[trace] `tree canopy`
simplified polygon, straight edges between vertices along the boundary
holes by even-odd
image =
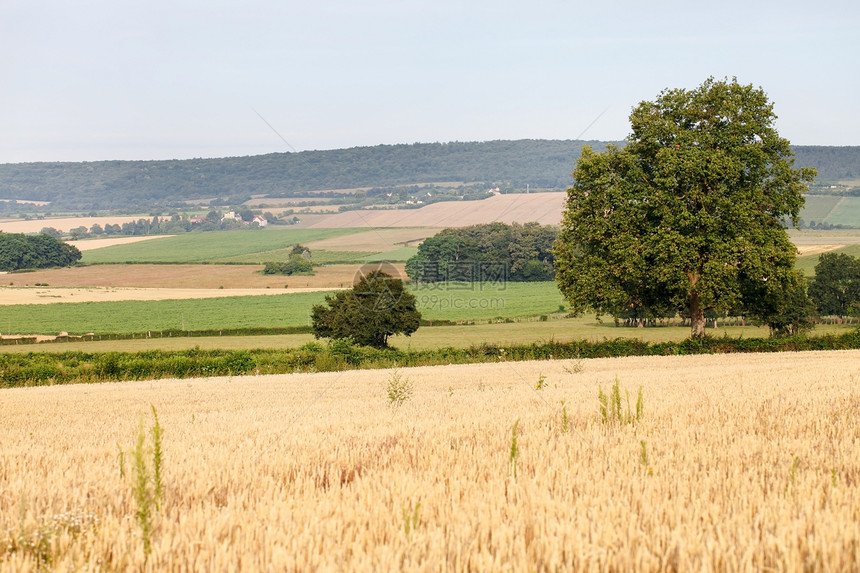
[[[623,149],[610,145],[604,153],[597,153],[585,146],[575,168],[555,252],[558,285],[577,314],[589,309],[617,317],[625,309],[642,307],[656,313],[687,311],[691,318],[691,336],[704,336],[704,310],[744,309],[752,314],[766,314],[776,307],[755,302],[779,297],[779,293],[792,289],[798,280],[793,270],[796,251],[783,227],[785,219],[796,223],[804,202],[802,194],[815,176],[815,169],[795,168],[789,141],[777,135],[773,106],[762,89],[728,80],[708,79],[696,89],[666,89],[653,101],[642,101],[630,114],[632,130]]]
[[[81,259],[82,255],[78,249],[48,234],[27,235],[23,234],[0,232],[0,271],[11,271],[23,269],[34,269],[71,266]]]
[[[421,314],[416,308],[416,299],[410,292],[406,291],[401,280],[379,270],[374,270],[362,276],[352,289],[325,296],[325,305],[315,305],[312,309],[312,327],[316,338],[351,339],[357,344],[379,348],[387,347],[389,337],[395,334],[404,334],[408,336],[415,332],[420,324]]]
[[[815,303],[818,311],[821,315],[833,315],[842,317],[860,312],[860,260],[845,253],[824,253],[819,256],[819,261],[815,268],[815,276],[810,285],[809,294]]]
[[[418,253],[406,262],[406,272],[412,280],[420,282],[439,282],[456,281],[469,282],[492,281],[548,281],[554,278],[553,257],[553,244],[558,234],[558,229],[534,222],[510,225],[498,222],[459,228],[448,228],[425,240],[418,248]]]

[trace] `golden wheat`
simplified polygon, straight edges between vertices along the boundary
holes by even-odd
[[[398,370],[413,383],[413,393],[394,408],[385,394],[392,370],[14,389],[0,391],[0,570],[299,571],[661,571],[857,570],[860,565],[860,398],[857,391],[859,351],[780,354],[526,362]],[[157,410],[162,436],[164,500],[153,517],[150,555],[145,554],[132,490],[131,455],[141,424],[151,427],[153,405]],[[599,412],[598,391],[608,391],[618,377],[624,409],[634,407],[642,385],[644,410],[636,423],[604,423]],[[512,459],[512,429],[516,420],[516,458]]]

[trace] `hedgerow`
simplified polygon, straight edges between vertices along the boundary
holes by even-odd
[[[312,342],[297,348],[246,350],[203,350],[198,347],[179,351],[150,350],[143,352],[60,352],[0,353],[0,387],[18,387],[74,383],[265,374],[383,368],[531,360],[736,353],[860,349],[860,329],[839,335],[803,336],[780,338],[716,338],[688,339],[678,342],[649,343],[641,340],[620,338],[597,341],[546,342],[505,346],[484,344],[461,348],[450,347],[433,350],[380,349],[358,346],[347,340],[334,341],[324,344]]]

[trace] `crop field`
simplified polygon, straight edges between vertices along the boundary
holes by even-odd
[[[178,289],[233,289],[282,289],[286,286],[290,288],[333,288],[350,287],[360,266],[358,261],[352,264],[328,265],[316,268],[313,276],[295,275],[291,276],[262,274],[263,265],[209,265],[167,264],[155,265],[143,264],[127,265],[111,264],[43,270],[19,273],[0,274],[0,285],[14,287],[31,287],[42,286],[40,290],[61,289],[72,287],[100,287],[109,288],[120,287]],[[405,276],[402,263],[393,263],[394,267]],[[0,289],[0,305],[5,293]],[[194,293],[190,292],[185,296],[193,298]]]
[[[261,327],[308,326],[311,306],[323,303],[325,291],[278,294],[262,289],[267,296],[230,296],[227,288],[222,297],[213,298],[162,300],[133,300],[98,302],[58,302],[54,304],[32,304],[0,305],[0,330],[10,333],[35,334],[54,334],[63,331],[74,334],[95,333],[131,333],[172,329],[191,330],[210,330]],[[561,296],[553,282],[539,283],[509,283],[500,291],[497,286],[485,288],[437,288],[417,287],[414,291],[419,309],[427,320],[466,320],[534,316],[556,312],[561,302]],[[57,296],[63,289],[26,289],[27,294],[46,297]],[[92,289],[89,294],[97,298],[102,291]],[[0,293],[18,290],[0,286]],[[289,279],[302,277],[279,277]]]
[[[333,215],[326,216],[310,226],[314,228],[369,227],[375,228],[396,227],[459,227],[492,222],[521,223],[536,221],[542,224],[555,225],[560,224],[566,192],[547,192],[541,193],[500,195],[479,201],[460,201],[435,203],[416,209],[382,210],[361,210],[347,211]]]
[[[199,233],[189,233],[162,238],[157,240],[121,245],[86,251],[82,259],[83,263],[160,263],[249,262],[244,260],[250,254],[253,258],[252,262],[264,262],[278,259],[266,258],[281,255],[284,250],[298,243],[302,244],[327,237],[355,232],[351,229],[268,229],[264,230],[245,230]]]
[[[818,262],[821,252],[813,255],[803,256],[798,257],[795,267],[803,271],[804,274],[808,277],[814,277],[815,273],[814,269]],[[828,252],[843,253],[855,257],[860,257],[860,244],[854,244],[852,245],[847,245]]]
[[[840,201],[841,197],[833,195],[808,195],[805,199],[805,204],[801,214],[803,221],[807,223],[815,222],[820,223],[824,222],[833,209]]]
[[[825,222],[834,225],[842,225],[857,228],[860,224],[860,197],[843,197]]]
[[[433,236],[443,229],[429,227],[427,228],[382,228],[357,231],[347,235],[342,234],[337,236],[306,243],[313,252],[318,249],[336,251],[370,251],[378,253],[391,250],[397,247],[409,246],[415,247],[426,238]]]
[[[308,325],[311,306],[323,302],[325,291],[264,296],[224,296],[219,298],[159,300],[130,300],[111,302],[91,302],[0,306],[0,329],[13,333],[36,334],[56,334],[62,331],[72,334],[97,333],[134,333],[175,329],[180,330],[203,330]]]
[[[493,571],[737,571],[856,570],[860,565],[860,452],[860,398],[856,368],[860,351],[779,354],[547,361],[297,375],[45,387],[3,390],[3,453],[0,464],[0,571],[66,570]]]

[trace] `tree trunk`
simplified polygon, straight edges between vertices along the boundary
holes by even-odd
[[[691,331],[691,338],[701,338],[705,336],[705,326],[704,309],[701,305],[700,297],[697,292],[693,291],[690,295],[690,309]]]

